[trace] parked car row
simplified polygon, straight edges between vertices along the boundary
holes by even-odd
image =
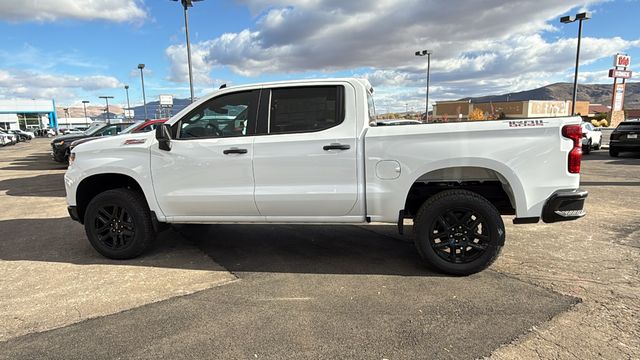
[[[32,132],[25,131],[18,129],[0,129],[0,146],[13,145],[22,141],[27,141],[36,137]]]
[[[18,142],[17,138],[18,137],[13,134],[8,133],[3,131],[4,130],[0,130],[0,144],[1,146],[12,145],[16,144]]]
[[[128,122],[118,123],[103,123],[93,124],[88,129],[83,132],[69,132],[65,135],[59,136],[55,138],[51,141],[52,151],[51,155],[55,161],[67,163],[72,149],[81,144],[108,136],[112,136],[130,133],[136,133],[147,132],[155,130],[156,126],[166,121],[166,119],[156,119],[142,122],[138,122],[132,123]]]

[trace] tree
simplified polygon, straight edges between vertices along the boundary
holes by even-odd
[[[468,115],[469,120],[473,121],[484,120],[486,119],[484,113],[481,109],[477,108],[474,108],[472,112]]]

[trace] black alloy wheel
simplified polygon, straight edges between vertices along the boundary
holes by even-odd
[[[120,188],[106,191],[95,196],[89,203],[84,215],[84,221],[85,231],[92,246],[103,256],[113,259],[128,259],[136,257],[148,250],[152,245],[156,237],[151,218],[151,214],[143,194],[131,189]]]
[[[504,244],[505,238],[504,224],[499,212],[493,204],[479,194],[467,190],[458,189],[443,191],[432,196],[423,203],[414,219],[415,244],[420,255],[427,265],[440,272],[455,275],[468,275],[479,272],[491,265],[498,256]]]
[[[459,264],[472,262],[482,255],[487,249],[489,245],[490,234],[486,222],[482,216],[471,209],[465,208],[456,208],[445,212],[440,216],[434,219],[430,227],[430,245],[439,257],[446,261]]]
[[[97,239],[105,246],[112,249],[121,249],[125,248],[132,243],[135,235],[135,225],[131,217],[126,208],[113,204],[101,206],[97,211],[97,215],[93,220],[93,231],[96,235]]]

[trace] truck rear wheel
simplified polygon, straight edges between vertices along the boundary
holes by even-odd
[[[468,275],[479,272],[492,264],[498,256],[504,244],[505,234],[504,224],[498,210],[485,198],[473,192],[465,190],[448,190],[439,193],[428,199],[420,208],[414,220],[415,243],[419,253],[425,262],[436,270],[445,273],[455,275]]]
[[[142,194],[129,189],[121,189],[109,190],[99,194],[91,200],[85,212],[84,221],[85,230],[90,243],[99,253],[108,258],[115,259],[130,259],[138,256],[150,248],[155,238],[150,212],[147,204]]]

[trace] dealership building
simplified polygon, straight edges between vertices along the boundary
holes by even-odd
[[[58,124],[55,109],[55,102],[52,100],[22,100],[0,100],[0,128],[7,129],[19,129],[28,130],[40,128],[57,128]]]
[[[469,115],[476,109],[480,109],[485,114],[493,114],[501,118],[526,118],[547,117],[568,116],[571,111],[571,101],[534,100],[516,101],[480,102],[472,102],[469,100],[461,100],[459,101],[438,101],[433,107],[433,119],[437,121],[461,121],[468,120]],[[576,113],[585,115],[589,114],[589,101],[576,101]]]

